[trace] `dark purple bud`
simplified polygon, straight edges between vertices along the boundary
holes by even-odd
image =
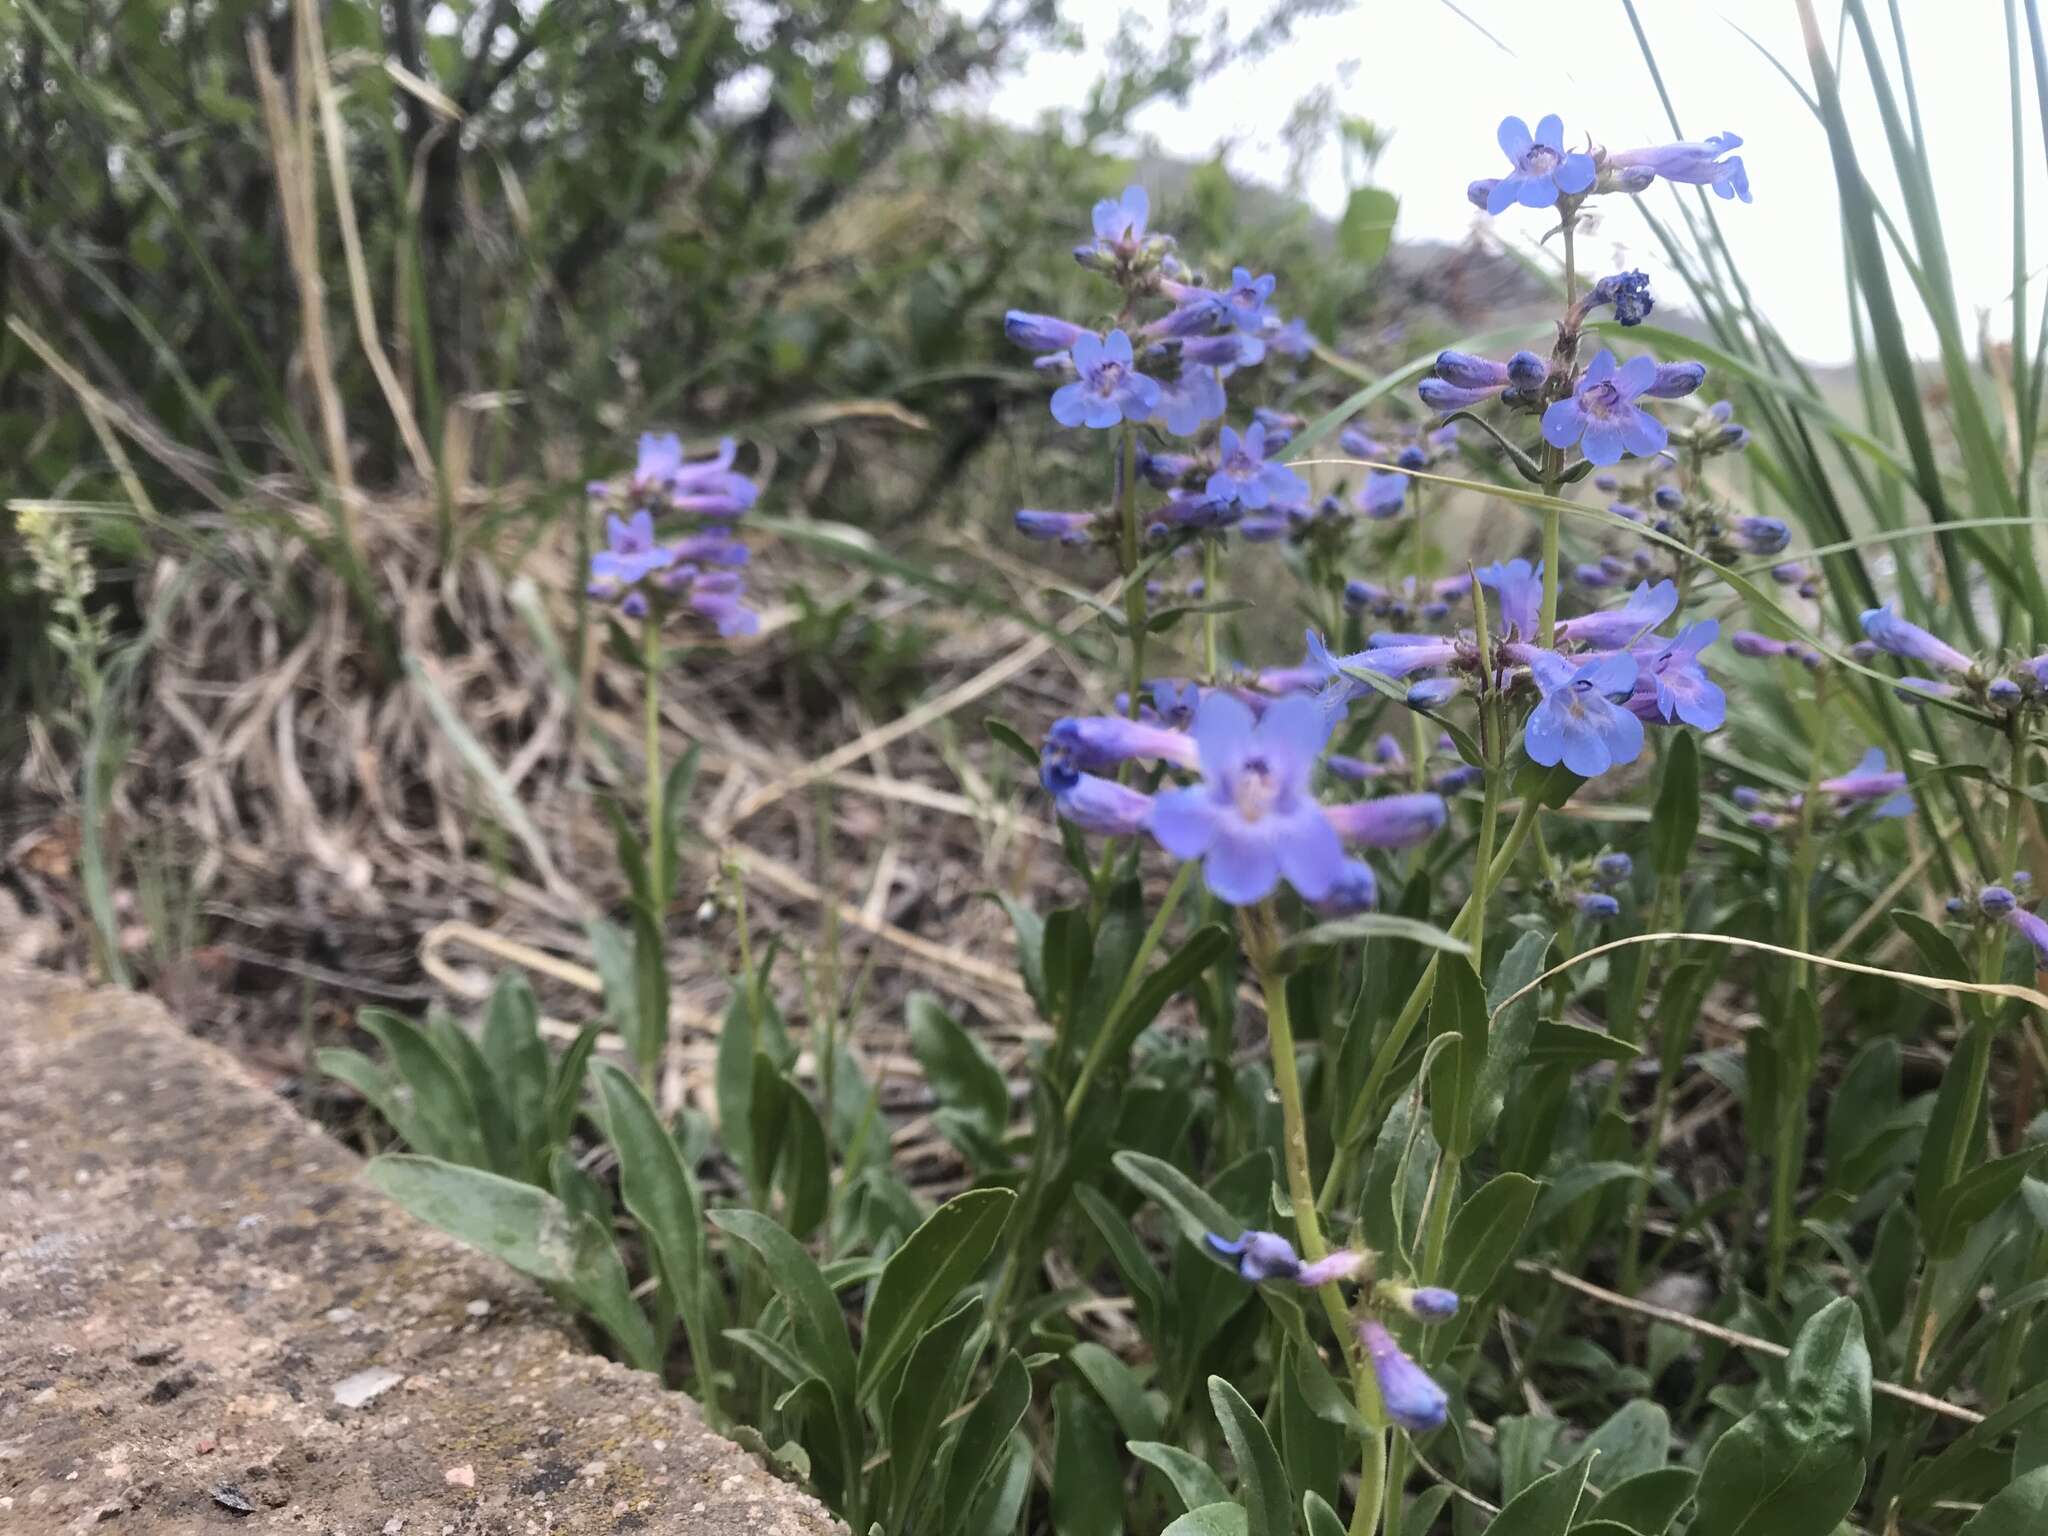
[[[2023,870],[2014,872],[2009,881],[2009,885],[2017,892],[2023,892],[2030,888],[2032,883],[2032,878],[2029,872]]]
[[[1732,633],[1730,637],[1731,646],[1738,655],[1754,658],[1781,657],[1790,654],[1793,648],[1786,642],[1775,639],[1753,631],[1739,630]]]
[[[1622,884],[1631,878],[1633,869],[1632,858],[1625,852],[1610,852],[1599,857],[1595,864],[1596,878],[1602,885],[1611,886]]]
[[[1736,786],[1731,793],[1731,797],[1736,805],[1744,809],[1756,809],[1762,805],[1763,797],[1760,791],[1751,786]]]
[[[1461,388],[1443,379],[1431,377],[1420,380],[1417,386],[1418,397],[1430,410],[1444,414],[1482,404],[1491,399],[1497,390],[1488,388]]]
[[[1475,765],[1462,763],[1439,774],[1432,782],[1431,788],[1443,796],[1454,795],[1478,784],[1483,778],[1483,770]]]
[[[1695,393],[1704,383],[1706,376],[1706,366],[1694,360],[1659,364],[1654,381],[1644,393],[1660,399],[1679,399]]]
[[[1592,483],[1596,489],[1608,494],[1614,493],[1619,487],[1619,481],[1617,477],[1609,473],[1602,473],[1594,476]]]
[[[2022,692],[2019,685],[2010,678],[2001,677],[1993,680],[1988,686],[1987,695],[1990,702],[2000,707],[2009,708],[2015,707],[2021,702]]]
[[[1204,1234],[1209,1246],[1220,1255],[1237,1258],[1239,1276],[1254,1283],[1270,1279],[1294,1279],[1303,1266],[1293,1246],[1283,1237],[1271,1232],[1248,1230],[1236,1238],[1227,1240],[1214,1233]]]
[[[1676,486],[1666,484],[1657,486],[1652,496],[1655,504],[1660,510],[1670,513],[1682,512],[1685,508],[1686,501],[1682,491]]]
[[[1595,284],[1589,296],[1589,306],[1612,305],[1618,322],[1625,328],[1640,324],[1653,310],[1654,304],[1646,274],[1640,271],[1628,271],[1603,278]]]
[[[1421,710],[1437,710],[1447,704],[1458,695],[1462,687],[1458,680],[1450,678],[1430,678],[1418,682],[1411,687],[1406,697],[1409,707]]]
[[[1750,553],[1768,555],[1779,553],[1789,545],[1791,538],[1791,529],[1779,519],[1759,516],[1744,516],[1735,521],[1736,536]]]
[[[1491,194],[1499,182],[1499,178],[1483,178],[1469,182],[1466,192],[1468,200],[1471,204],[1482,211],[1488,211]]]
[[[1945,912],[1952,917],[1962,917],[1968,911],[1968,904],[1962,896],[1950,896],[1944,903]]]
[[[1081,336],[1094,334],[1085,327],[1056,317],[1010,309],[1006,314],[1004,323],[1006,334],[1011,341],[1036,353],[1068,350]]]
[[[1772,568],[1770,574],[1776,583],[1786,586],[1800,586],[1808,580],[1809,574],[1804,566],[1797,561],[1780,563]]]
[[[1072,545],[1086,544],[1090,539],[1095,520],[1093,514],[1022,509],[1015,513],[1014,520],[1018,532],[1029,538]]]
[[[1405,1285],[1381,1284],[1374,1287],[1373,1300],[1387,1304],[1420,1322],[1433,1323],[1449,1320],[1457,1315],[1461,1300],[1456,1292],[1440,1287],[1413,1287]]]
[[[1601,892],[1588,892],[1579,896],[1576,903],[1579,914],[1593,921],[1604,921],[1618,916],[1620,909],[1618,901],[1611,895]]]
[[[1433,371],[1437,377],[1461,389],[1491,391],[1502,389],[1510,382],[1510,366],[1490,359],[1453,350],[1447,350],[1439,354]]]
[[[1530,351],[1522,350],[1512,354],[1507,364],[1509,383],[1517,392],[1532,393],[1541,388],[1549,373],[1549,364],[1545,359]]]
[[[2011,890],[1999,885],[1991,885],[1983,888],[1978,894],[1977,903],[1980,912],[1989,917],[2003,917],[2012,911],[2016,905],[2016,896]]]

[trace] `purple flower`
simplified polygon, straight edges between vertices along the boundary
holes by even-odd
[[[1801,587],[1808,583],[1811,574],[1804,565],[1796,561],[1775,564],[1769,571],[1773,581],[1780,585]]]
[[[1466,194],[1468,201],[1481,211],[1488,211],[1492,194],[1499,184],[1501,178],[1478,178],[1468,183]]]
[[[1446,1393],[1398,1344],[1380,1322],[1368,1319],[1358,1323],[1359,1339],[1370,1360],[1389,1419],[1412,1434],[1422,1434],[1441,1427],[1447,1418],[1448,1400]]]
[[[1900,617],[1890,605],[1862,612],[1861,624],[1864,634],[1884,651],[1908,660],[1958,673],[1967,673],[1971,666],[1969,659],[1953,647],[1921,628]]]
[[[1199,765],[1199,756],[1192,736],[1154,723],[1117,716],[1064,717],[1050,726],[1041,751],[1048,773],[1055,762],[1065,769],[1099,772],[1136,758],[1157,759],[1191,771]]]
[[[1480,568],[1476,574],[1481,584],[1495,594],[1503,626],[1512,629],[1525,638],[1536,635],[1539,625],[1542,590],[1542,566],[1520,558]]]
[[[1698,653],[1718,637],[1719,621],[1708,618],[1687,626],[1657,651],[1637,654],[1639,673],[1636,692],[1630,697],[1627,707],[1641,719],[1669,724],[1675,719],[1705,731],[1717,730],[1726,720],[1726,693],[1708,677],[1698,660]]]
[[[1313,1263],[1304,1263],[1284,1236],[1268,1232],[1248,1230],[1235,1239],[1225,1239],[1214,1233],[1204,1233],[1208,1245],[1220,1255],[1239,1258],[1238,1271],[1241,1277],[1255,1283],[1271,1279],[1284,1279],[1309,1288],[1350,1278],[1364,1266],[1365,1254],[1354,1250],[1338,1250]]]
[[[1230,287],[1222,292],[1231,322],[1255,340],[1269,322],[1265,305],[1276,287],[1276,278],[1273,274],[1255,275],[1248,269],[1240,266],[1233,268]],[[1257,362],[1257,358],[1247,357],[1246,362]]]
[[[1748,552],[1758,555],[1771,555],[1783,551],[1791,542],[1791,530],[1782,520],[1761,516],[1744,516],[1736,519],[1734,526],[1737,538]]]
[[[1508,364],[1510,391],[1513,395],[1533,397],[1548,379],[1550,369],[1548,361],[1537,354],[1525,349],[1511,355]]]
[[[1130,339],[1120,328],[1103,337],[1084,335],[1073,344],[1072,356],[1079,378],[1058,388],[1051,397],[1051,414],[1063,427],[1111,428],[1121,421],[1142,422],[1156,410],[1162,390],[1158,382],[1135,370]]]
[[[1457,678],[1430,678],[1411,685],[1404,702],[1412,709],[1427,712],[1439,710],[1463,691],[1463,683]]]
[[[1145,239],[1150,200],[1142,186],[1132,185],[1125,188],[1119,198],[1099,200],[1092,209],[1093,240],[1074,247],[1074,257],[1085,266],[1100,270],[1112,270],[1120,259],[1127,259],[1136,253]]]
[[[1888,770],[1886,753],[1878,746],[1869,747],[1852,772],[1819,781],[1817,788],[1833,797],[1839,806],[1847,808],[1876,801],[1880,802],[1874,814],[1886,818],[1908,815],[1913,809],[1911,796],[1905,793],[1907,777],[1903,771]]]
[[[1311,489],[1298,473],[1279,463],[1266,462],[1266,428],[1255,420],[1241,436],[1233,428],[1223,427],[1219,440],[1220,465],[1205,487],[1210,500],[1239,504],[1251,511],[1272,506],[1306,502]]]
[[[1424,405],[1438,414],[1446,414],[1485,403],[1496,394],[1498,390],[1462,388],[1437,377],[1425,377],[1417,383],[1417,394]]]
[[[1988,702],[1999,707],[2010,708],[2017,706],[2022,699],[2022,691],[2018,683],[2009,678],[2001,677],[1993,680],[1987,685],[1986,693]]]
[[[1228,407],[1222,381],[1212,367],[1185,362],[1177,379],[1158,388],[1154,418],[1169,435],[1192,436],[1206,423],[1220,418]]]
[[[1238,1259],[1238,1272],[1242,1278],[1255,1283],[1271,1279],[1295,1279],[1303,1266],[1291,1243],[1277,1233],[1247,1229],[1235,1239],[1225,1239],[1214,1233],[1205,1233],[1206,1242],[1217,1253]]]
[[[2048,923],[2035,914],[2016,906],[2006,916],[2006,921],[2034,947],[2036,970],[2048,971]]]
[[[1588,892],[1577,897],[1576,906],[1580,915],[1594,921],[1604,921],[1619,916],[1620,907],[1615,897],[1604,892]]]
[[[1303,317],[1295,317],[1284,324],[1269,329],[1265,337],[1268,347],[1280,355],[1297,358],[1312,355],[1316,342]]]
[[[1595,862],[1595,878],[1601,885],[1610,887],[1622,884],[1631,878],[1633,870],[1632,858],[1626,852],[1610,852],[1600,856]]]
[[[1434,376],[1460,389],[1493,392],[1506,388],[1510,381],[1508,364],[1453,350],[1440,352],[1434,366]]]
[[[1669,513],[1676,513],[1685,510],[1686,501],[1683,492],[1676,486],[1660,483],[1653,492],[1654,505],[1660,510]]]
[[[1977,900],[1979,910],[1985,915],[1991,917],[2004,917],[2016,908],[2017,900],[2013,891],[2003,886],[1991,885],[1980,890]]]
[[[1344,859],[1340,837],[1309,790],[1309,780],[1328,738],[1331,720],[1317,699],[1293,694],[1274,703],[1258,720],[1244,703],[1227,694],[1213,693],[1203,698],[1192,729],[1204,782],[1163,792],[1156,797],[1150,827],[1159,844],[1178,859],[1202,858],[1204,879],[1212,893],[1229,905],[1246,905],[1267,897],[1283,877],[1308,901],[1324,899],[1340,874]]]
[[[1670,181],[1711,187],[1721,198],[1753,201],[1742,158],[1731,153],[1744,142],[1733,133],[1721,133],[1702,141],[1681,142],[1609,153],[1607,164],[1614,171],[1644,170]]]
[[[1664,399],[1679,399],[1693,394],[1703,385],[1706,375],[1706,367],[1696,360],[1657,364],[1654,380],[1644,392],[1653,398]]]
[[[1636,760],[1644,744],[1643,724],[1635,715],[1613,703],[1608,695],[1631,693],[1638,677],[1636,659],[1624,651],[1597,656],[1575,666],[1572,661],[1548,651],[1535,651],[1529,665],[1543,696],[1525,727],[1525,750],[1532,761],[1545,767],[1561,764],[1585,779]]]
[[[1373,471],[1368,474],[1357,498],[1357,505],[1370,520],[1385,520],[1397,516],[1401,510],[1409,477],[1399,472]]]
[[[1444,771],[1431,781],[1431,789],[1446,796],[1457,794],[1476,785],[1483,779],[1484,771],[1476,765],[1461,763]]]
[[[1612,305],[1617,321],[1624,327],[1632,327],[1647,319],[1654,307],[1647,275],[1638,269],[1603,277],[1590,289],[1586,303],[1588,308]]]
[[[1081,337],[1092,334],[1087,328],[1060,318],[1011,309],[1005,316],[1005,332],[1011,341],[1033,352],[1069,351]]]
[[[1392,1306],[1414,1319],[1427,1323],[1446,1321],[1456,1316],[1460,1306],[1460,1298],[1456,1292],[1440,1287],[1414,1287],[1403,1285],[1380,1284],[1374,1287],[1374,1299]]]
[[[1665,425],[1633,403],[1656,382],[1657,366],[1655,360],[1643,354],[1618,367],[1612,352],[1604,349],[1596,355],[1569,398],[1553,402],[1544,412],[1541,429],[1546,443],[1561,449],[1580,443],[1585,457],[1596,465],[1616,464],[1625,452],[1645,457],[1663,450],[1669,438]]]
[[[1795,648],[1791,643],[1775,639],[1754,631],[1738,630],[1731,635],[1731,645],[1738,655],[1754,658],[1782,657],[1792,653]]]
[[[1575,583],[1586,588],[1599,589],[1612,585],[1614,579],[1603,565],[1596,563],[1580,563],[1573,567],[1572,575]]]
[[[1073,773],[1060,778],[1060,788],[1047,781],[1047,788],[1053,792],[1056,814],[1085,832],[1110,836],[1133,836],[1146,828],[1154,803],[1149,796],[1113,780],[1086,773]]]
[[[1320,901],[1312,904],[1318,914],[1327,917],[1342,917],[1372,910],[1377,904],[1376,878],[1370,865],[1359,859],[1346,859],[1327,895]]]
[[[1436,793],[1413,793],[1324,807],[1325,816],[1345,842],[1380,849],[1406,848],[1427,840],[1442,828],[1447,818],[1447,803]]]
[[[1091,541],[1096,521],[1095,514],[1087,513],[1020,509],[1014,515],[1014,523],[1018,532],[1028,538],[1071,545],[1085,545]]]
[[[758,496],[758,486],[732,469],[738,448],[732,438],[723,438],[716,453],[710,459],[680,462],[669,478],[668,506],[673,510],[708,516],[730,516],[742,513],[754,504]]]
[[[1523,119],[1510,116],[1501,121],[1496,138],[1513,169],[1488,190],[1486,212],[1496,216],[1518,203],[1536,209],[1554,206],[1562,195],[1578,195],[1591,188],[1597,175],[1594,159],[1586,153],[1564,151],[1562,121],[1555,113],[1541,118],[1533,135]]]
[[[607,601],[616,600],[675,562],[673,551],[655,541],[652,515],[643,508],[624,521],[615,514],[607,514],[607,547],[592,554],[587,591],[590,596]]]
[[[1902,703],[1915,706],[1924,705],[1930,697],[1944,699],[1956,697],[1962,692],[1957,685],[1932,679],[1910,675],[1900,677],[1893,689],[1894,696]]]
[[[1615,649],[1628,646],[1671,615],[1678,607],[1678,593],[1673,581],[1666,579],[1654,584],[1640,583],[1622,607],[1558,621],[1556,628],[1559,639],[1579,642],[1597,649]]]

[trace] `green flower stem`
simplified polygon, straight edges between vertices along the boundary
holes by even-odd
[[[651,607],[643,622],[644,716],[644,765],[648,836],[647,864],[652,918],[658,928],[665,912],[667,892],[663,829],[665,815],[663,766],[660,739],[660,676],[662,648],[658,608]]]
[[[1805,1117],[1800,1111],[1811,1088],[1811,1071],[1782,1084],[1782,1099],[1773,1118],[1772,1166],[1770,1176],[1766,1296],[1774,1302],[1782,1291],[1789,1254],[1797,1227],[1794,1208],[1801,1165],[1800,1142]],[[1812,911],[1820,842],[1814,824],[1823,756],[1817,749],[1810,754],[1809,776],[1801,805],[1789,896],[1794,922],[1793,947],[1803,952],[1811,950]],[[1793,961],[1792,989],[1795,993],[1808,985],[1810,966],[1804,958]],[[1826,672],[1816,680],[1815,699],[1816,720],[1825,720]],[[1789,1068],[1796,1058],[1792,1051],[1780,1051],[1781,1065]]]
[[[1367,1118],[1405,1044],[1424,1013],[1434,987],[1438,958],[1433,954],[1383,1043],[1376,1050],[1374,1064],[1363,1089],[1353,1104],[1317,1202],[1327,1212],[1346,1186],[1357,1147],[1362,1144]],[[1485,886],[1496,889],[1535,826],[1540,797],[1532,794],[1524,796],[1506,836],[1485,874]],[[1470,896],[1449,928],[1452,936],[1463,936],[1476,910]]]
[[[1670,1048],[1670,1043],[1660,1038],[1660,1070],[1639,1162],[1642,1178],[1632,1183],[1629,1194],[1628,1240],[1623,1250],[1621,1291],[1634,1297],[1639,1281],[1642,1246],[1647,1216],[1649,1182],[1657,1164],[1684,1053]],[[1667,931],[1669,914],[1678,901],[1678,876],[1660,873],[1648,921],[1649,932]],[[1637,969],[1636,1003],[1628,1013],[1632,1040],[1636,1038],[1641,979],[1647,971],[1647,960]],[[1616,1074],[1617,1090],[1620,1074]]]
[[[1299,1252],[1310,1265],[1327,1257],[1311,1174],[1306,1121],[1284,974],[1279,972],[1270,903],[1241,911],[1241,931],[1247,956],[1258,976],[1266,1006],[1273,1077],[1282,1108],[1285,1171]],[[1350,1526],[1352,1536],[1367,1536],[1378,1527],[1385,1493],[1386,1455],[1384,1410],[1373,1375],[1353,1337],[1352,1319],[1338,1285],[1331,1281],[1316,1290],[1351,1375],[1358,1409],[1369,1428],[1361,1454],[1360,1487]]]
[[[1189,859],[1178,866],[1173,881],[1140,942],[1130,966],[1091,1043],[1064,1109],[1067,1126],[1073,1126],[1094,1080],[1101,1069],[1121,1015],[1144,980],[1147,963],[1160,944],[1168,924],[1180,905],[1198,863]]]
[[[1135,475],[1136,441],[1135,427],[1127,422],[1121,429],[1113,503],[1120,531],[1120,566],[1124,581],[1123,599],[1130,654],[1127,712],[1130,718],[1137,719],[1142,705],[1147,612],[1144,583],[1135,576],[1140,558],[1140,532],[1133,483]]]
[[[1555,647],[1555,626],[1560,574],[1561,509],[1547,503],[1543,510],[1542,537],[1542,590],[1539,627],[1545,647]],[[1576,208],[1561,212],[1561,227],[1567,313],[1577,304],[1577,281],[1575,250]],[[1559,496],[1563,480],[1564,454],[1546,444],[1542,461],[1544,494],[1553,501]],[[1564,351],[1568,341],[1561,331],[1557,361],[1569,365],[1574,357]],[[1576,350],[1576,328],[1574,324],[1569,341],[1572,355]]]
[[[1212,606],[1219,598],[1219,539],[1212,534],[1203,541],[1203,603]],[[1219,682],[1218,613],[1208,612],[1203,614],[1204,678],[1212,684]]]

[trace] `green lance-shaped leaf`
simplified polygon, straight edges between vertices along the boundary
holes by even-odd
[[[389,1010],[371,1007],[358,1010],[357,1025],[378,1038],[391,1059],[394,1070],[411,1094],[416,1125],[429,1139],[420,1150],[458,1162],[480,1166],[484,1157],[474,1100],[460,1074],[422,1029]]]
[[[1586,1484],[1592,1467],[1584,1460],[1535,1480],[1509,1501],[1487,1529],[1489,1536],[1566,1536],[1582,1506],[1587,1503]]]
[[[365,1170],[365,1179],[421,1220],[541,1281],[567,1289],[617,1342],[628,1362],[643,1370],[659,1369],[659,1351],[651,1329],[633,1299],[609,1229],[587,1213],[573,1215],[556,1197],[534,1186],[481,1170],[416,1155],[388,1154],[373,1160]]]
[[[1865,1479],[1863,1452],[1870,1436],[1870,1360],[1857,1303],[1845,1296],[1828,1304],[1806,1322],[1793,1343],[1783,1395],[1763,1404],[1716,1441],[1701,1472],[1692,1536],[1794,1536],[1831,1531],[1853,1506]]]
[[[1190,1511],[1213,1504],[1227,1502],[1229,1496],[1220,1478],[1207,1461],[1177,1446],[1160,1442],[1132,1441],[1127,1447],[1134,1457],[1158,1470],[1171,1484],[1186,1510]]]
[[[1006,1459],[1011,1437],[1029,1407],[1031,1392],[1030,1374],[1021,1357],[1013,1352],[1006,1357],[990,1386],[964,1420],[947,1463],[941,1506],[941,1536],[965,1536],[967,1517]]]
[[[1290,1536],[1292,1529],[1290,1490],[1280,1458],[1262,1421],[1238,1392],[1220,1376],[1211,1376],[1207,1382],[1210,1400],[1239,1472],[1239,1497],[1248,1519],[1248,1536]]]
[[[970,1190],[939,1207],[901,1246],[884,1267],[868,1311],[858,1375],[862,1395],[873,1393],[912,1348],[917,1338],[981,1270],[1006,1224],[1017,1197],[1009,1190]]]

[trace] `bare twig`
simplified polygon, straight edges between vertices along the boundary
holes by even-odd
[[[1581,1279],[1555,1267],[1530,1260],[1520,1260],[1515,1267],[1526,1273],[1538,1275],[1600,1303],[1778,1360],[1788,1358],[1791,1351],[1784,1346],[1676,1311],[1627,1297]],[[1984,1416],[1938,1397],[1881,1380],[1872,1380],[1872,1391],[1971,1426],[1984,1423]]]

